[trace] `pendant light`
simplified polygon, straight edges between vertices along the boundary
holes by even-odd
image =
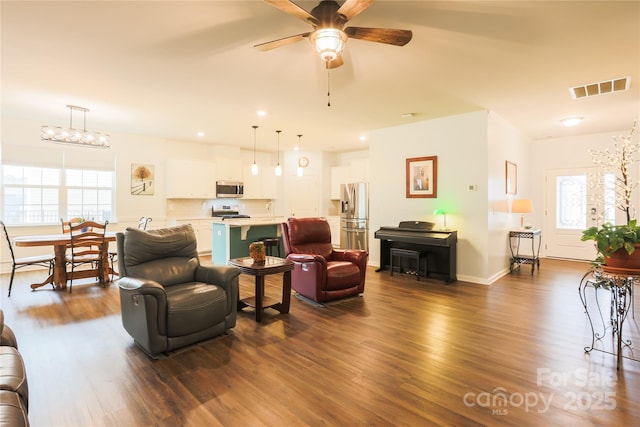
[[[298,134],[299,141],[298,146],[298,159],[297,176],[303,176],[303,169],[300,162],[301,158],[300,153],[301,155],[301,139],[302,135],[300,134]]]
[[[253,175],[257,175],[259,171],[258,164],[257,166],[256,159],[256,131],[258,127],[257,125],[253,125],[254,133],[254,137],[253,158],[253,163],[251,167],[251,174]]]
[[[280,165],[279,158],[279,154],[280,136],[281,130],[276,130],[277,136],[277,145],[278,148],[277,153],[277,164],[275,170],[275,175],[277,176],[281,176],[282,174],[282,169]]]

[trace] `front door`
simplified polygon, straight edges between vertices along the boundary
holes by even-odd
[[[611,185],[607,185],[614,175],[605,175],[605,186],[593,185],[597,172],[596,168],[577,168],[575,169],[547,170],[545,175],[546,187],[545,214],[546,256],[582,260],[593,260],[596,255],[593,241],[581,242],[582,231],[592,226],[605,222],[615,223],[615,196],[612,192]],[[596,194],[593,188],[605,188],[600,194]]]

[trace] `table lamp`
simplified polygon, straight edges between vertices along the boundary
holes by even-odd
[[[437,209],[432,213],[435,215],[443,215],[444,225],[442,229],[442,230],[446,231],[447,230],[446,219],[446,212],[442,209]]]
[[[520,219],[520,227],[524,229],[524,213],[531,213],[533,210],[532,204],[532,200],[528,199],[514,199],[512,202],[511,213],[517,213],[521,214]]]

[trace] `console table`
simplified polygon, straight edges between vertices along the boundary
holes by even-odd
[[[537,265],[539,271],[540,264],[539,253],[541,245],[541,229],[520,229],[518,230],[511,230],[509,233],[509,244],[511,252],[510,271],[511,272],[515,271],[516,266],[519,267],[524,264],[531,264],[532,267],[531,272],[532,275]],[[531,241],[531,254],[521,254],[520,249],[521,239],[527,239]]]
[[[635,308],[633,303],[635,283],[640,280],[640,270],[613,269],[609,268],[605,271],[597,267],[586,273],[581,280],[578,290],[580,298],[588,318],[592,332],[592,340],[591,345],[584,348],[585,353],[589,353],[594,350],[614,355],[617,359],[617,369],[619,370],[623,357],[635,361],[640,361],[640,359],[622,355],[623,346],[631,348],[631,341],[622,337],[622,331],[625,320],[631,307]],[[602,323],[602,332],[596,331],[592,320],[587,301],[587,292],[589,288],[594,289],[596,307]],[[609,328],[615,338],[615,353],[594,347],[597,341],[601,341]],[[604,289],[610,291],[609,320],[608,325],[605,321],[598,296],[599,289]]]

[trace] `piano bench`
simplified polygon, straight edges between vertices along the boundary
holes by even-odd
[[[416,275],[417,279],[419,282],[420,274],[421,263],[423,256],[427,253],[414,250],[406,249],[394,248],[390,248],[390,275],[393,276],[394,266],[394,257],[399,257],[399,271],[402,272],[402,259],[411,259],[415,260],[417,270]],[[427,269],[425,266],[425,278],[427,275]]]

